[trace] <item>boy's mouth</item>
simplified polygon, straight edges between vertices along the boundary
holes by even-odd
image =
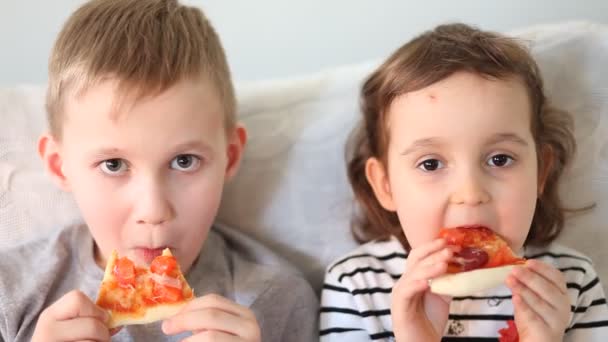
[[[167,247],[164,246],[163,247],[155,248],[138,247],[134,249],[135,258],[140,261],[145,263],[146,264],[150,264],[156,257],[161,255],[163,250]]]

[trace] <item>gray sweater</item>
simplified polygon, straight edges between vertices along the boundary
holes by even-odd
[[[198,258],[186,277],[197,296],[213,293],[221,295],[249,308],[255,313],[262,332],[262,341],[317,341],[318,300],[315,294],[305,279],[273,253],[252,239],[232,229],[216,225],[210,232]],[[0,252],[0,341],[30,341],[40,313],[64,294],[74,289],[79,289],[94,301],[103,275],[103,270],[95,264],[93,257],[93,239],[85,226],[73,226],[60,231],[50,237],[29,242]],[[160,322],[155,324],[124,327],[111,341],[179,341],[191,333],[172,336],[162,334]]]

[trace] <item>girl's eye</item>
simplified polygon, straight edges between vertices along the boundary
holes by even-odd
[[[418,164],[417,168],[418,168],[426,172],[435,171],[438,169],[443,168],[444,166],[442,162],[436,159],[427,159]]]
[[[127,165],[125,161],[121,159],[110,159],[103,161],[100,163],[100,167],[103,172],[109,175],[117,175],[127,170]]]
[[[179,155],[171,161],[171,168],[178,170],[185,171],[192,171],[198,168],[200,164],[200,158],[193,155],[186,154],[182,155]]]
[[[489,165],[493,167],[503,167],[510,166],[514,161],[514,160],[511,156],[504,154],[498,154],[490,157],[488,161],[487,160],[488,165]]]

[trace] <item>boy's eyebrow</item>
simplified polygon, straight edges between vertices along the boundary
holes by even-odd
[[[437,146],[441,144],[440,139],[437,137],[431,137],[427,138],[424,138],[416,140],[408,147],[400,153],[404,156],[413,152],[418,149],[426,147],[432,147]]]
[[[175,146],[172,150],[174,153],[178,153],[182,151],[191,150],[200,150],[206,153],[208,153],[212,151],[212,149],[209,145],[204,142],[200,140],[194,140],[190,141],[187,141],[183,143],[181,143]]]
[[[118,155],[122,154],[123,151],[120,149],[112,147],[103,147],[105,148],[101,148],[94,150],[91,154],[91,155],[97,158],[112,156]]]
[[[210,146],[202,141],[196,140],[182,142],[171,149],[171,153],[174,154],[185,151],[190,150],[199,150],[205,153],[211,153],[212,149]],[[125,151],[121,149],[114,147],[104,147],[93,151],[92,155],[97,158],[112,157],[123,155]]]

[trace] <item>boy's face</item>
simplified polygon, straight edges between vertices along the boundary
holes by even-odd
[[[387,171],[376,159],[370,159],[367,166],[367,176],[384,208],[396,211],[412,249],[437,238],[439,229],[463,226],[486,226],[500,235],[517,251],[522,247],[531,225],[538,191],[537,153],[530,128],[531,112],[528,95],[520,81],[493,81],[468,73],[457,73],[444,80],[420,90],[400,96],[390,106],[388,127],[390,134]]]
[[[96,262],[103,267],[110,252],[115,249],[122,255],[127,255],[142,263],[148,263],[166,247],[170,248],[179,261],[183,271],[187,271],[195,260],[214,220],[219,205],[224,182],[234,174],[237,168],[246,137],[244,128],[238,126],[227,135],[225,130],[222,104],[209,82],[182,81],[161,94],[115,107],[117,82],[109,80],[92,87],[80,96],[66,99],[62,141],[56,141],[50,136],[43,136],[38,146],[49,171],[64,189],[71,191],[96,242]]]

